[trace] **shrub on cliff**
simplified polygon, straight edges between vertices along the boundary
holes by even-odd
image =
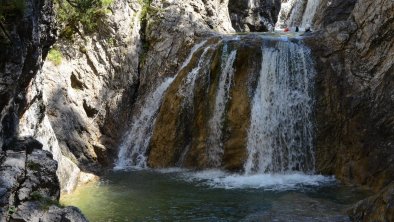
[[[52,48],[49,52],[47,57],[49,61],[51,61],[53,64],[57,66],[61,64],[62,62],[63,57],[62,52],[55,48]]]
[[[113,0],[65,0],[67,1],[60,0],[56,0],[56,6],[57,18],[60,23],[60,37],[71,39],[74,33],[78,33],[82,30],[87,34],[93,33],[97,31],[101,25],[105,23],[105,19],[107,14],[111,13],[108,7],[112,4]]]

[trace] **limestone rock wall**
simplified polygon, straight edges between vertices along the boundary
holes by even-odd
[[[267,31],[271,29],[276,24],[279,12],[281,8],[281,0],[230,0],[228,7],[230,12],[231,20],[233,26],[236,31],[241,32],[256,32]]]
[[[319,70],[319,75],[317,79],[317,165],[320,171],[327,174],[334,174],[337,178],[346,183],[361,185],[371,188],[375,191],[379,191],[390,184],[394,179],[394,116],[392,111],[394,107],[394,57],[394,21],[394,5],[393,1],[358,0],[360,1],[325,1],[319,9],[316,23],[322,30],[317,37],[307,41],[312,46],[316,59],[316,65]],[[362,210],[366,205],[357,206],[353,216],[354,221],[391,221],[382,214],[380,218],[376,218],[376,210],[392,207],[392,203],[386,201],[376,201],[372,209]],[[367,201],[367,208],[372,206],[371,201]]]
[[[234,30],[231,25],[227,6],[229,1],[209,0],[204,1],[200,0],[182,0],[164,1],[154,0],[151,4],[145,31],[144,45],[146,50],[143,53],[143,57],[141,75],[141,86],[143,95],[144,88],[155,87],[158,81],[162,81],[162,77],[166,77],[175,75],[177,69],[183,62],[193,45],[203,37],[215,35],[218,33],[232,33]]]
[[[154,1],[141,5],[138,1],[132,0],[126,1],[116,0],[111,7],[112,14],[107,17],[108,26],[89,37],[83,33],[74,37],[73,41],[60,39],[55,46],[63,55],[62,63],[58,66],[47,60],[44,65],[43,70],[30,85],[28,95],[28,108],[21,120],[20,134],[25,135],[33,135],[44,144],[44,149],[51,151],[59,162],[58,175],[64,192],[70,191],[75,187],[82,172],[99,173],[100,166],[111,166],[123,137],[130,123],[130,117],[134,115],[146,93],[155,88],[164,77],[175,75],[175,71],[182,62],[189,50],[199,38],[217,33],[233,33],[227,7],[228,2],[215,0],[207,1],[196,0],[184,1]]]
[[[353,5],[354,9],[344,21],[339,20],[325,25],[319,40],[311,40],[317,60],[317,66],[320,70],[317,84],[318,88],[318,106],[317,115],[319,164],[321,171],[329,173],[333,173],[343,180],[348,182],[366,185],[378,190],[394,179],[394,151],[394,136],[393,113],[389,110],[393,109],[393,72],[394,62],[392,58],[394,54],[394,44],[392,40],[394,28],[393,18],[394,6],[393,1],[380,1],[362,0]]]
[[[129,110],[133,103],[138,79],[140,40],[140,16],[141,6],[135,1],[126,1],[116,0],[111,7],[112,12],[107,19],[107,27],[102,27],[95,35],[87,35],[83,34],[74,36],[73,40],[59,40],[54,47],[62,53],[62,61],[60,65],[56,65],[48,60],[44,64],[42,72],[34,78],[29,88],[29,99],[28,108],[21,120],[20,134],[25,135],[33,135],[44,144],[44,149],[51,151],[59,162],[58,175],[64,192],[72,191],[77,184],[80,177],[93,177],[80,172],[82,171],[97,173],[99,166],[105,166],[110,164],[117,151],[117,146],[128,118]]]
[[[36,1],[30,0],[25,2],[26,8],[22,14],[5,16],[5,20],[1,23],[1,28],[0,74],[0,148],[2,148],[12,141],[17,134],[19,114],[25,109],[25,94],[31,79],[37,74],[50,47],[55,41],[55,34],[54,15],[50,1]]]
[[[0,152],[0,221],[87,221],[80,211],[71,207],[61,209],[58,205],[60,186],[56,175],[57,163],[49,152],[41,150],[42,144],[32,138],[20,138],[18,131],[20,115],[27,109],[27,94],[29,83],[40,70],[50,47],[55,42],[56,32],[52,1],[42,0],[26,0],[18,13],[13,12],[3,13],[5,19],[1,21],[0,50]]]

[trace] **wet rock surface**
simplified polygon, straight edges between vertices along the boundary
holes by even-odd
[[[394,179],[394,118],[393,114],[394,102],[393,96],[394,88],[394,61],[392,60],[394,53],[393,39],[394,35],[394,25],[393,21],[394,5],[392,1],[379,1],[363,0],[361,1],[329,1],[333,4],[328,4],[324,0],[317,14],[316,24],[322,28],[317,39],[306,40],[311,46],[316,58],[316,66],[319,71],[317,82],[317,162],[319,171],[328,174],[334,174],[337,178],[346,183],[366,186],[377,192],[385,188],[376,196],[358,204],[350,213],[354,221],[392,221],[392,202],[390,202],[390,188],[386,188]]]
[[[394,184],[392,183],[377,194],[373,196],[359,202],[350,210],[348,212],[352,221],[383,221],[394,221]]]
[[[357,2],[351,15],[347,20],[334,22],[324,28],[320,39],[310,41],[315,54],[317,58],[316,63],[320,73],[317,80],[318,91],[317,116],[318,135],[317,142],[319,168],[323,172],[336,174],[343,181],[369,186],[378,191],[394,179],[394,152],[394,136],[393,113],[389,110],[393,109],[393,71],[394,63],[392,57],[394,50],[392,39],[394,31],[393,18],[388,16],[394,12],[394,3],[385,1],[371,1],[366,0]]]
[[[261,58],[260,39],[251,39],[246,43],[235,41],[229,41],[225,43],[220,43],[213,41],[208,42],[207,46],[197,51],[191,61],[178,75],[166,93],[155,124],[149,150],[149,166],[156,168],[178,166],[201,169],[218,167],[234,171],[241,171],[246,158],[247,131],[250,120],[250,103],[260,69],[260,63],[256,56]],[[233,72],[233,79],[229,80],[233,86],[229,92],[230,100],[224,102],[225,110],[222,118],[224,127],[215,129],[223,132],[213,131],[212,124],[221,76],[227,72]],[[228,47],[227,53],[237,50],[237,56],[230,65],[231,69],[225,71],[224,69],[229,55],[224,53],[223,47]],[[210,153],[215,148],[219,150],[217,160],[211,159],[214,155]],[[224,135],[216,140],[212,139],[212,134]],[[194,83],[190,79],[198,68]]]

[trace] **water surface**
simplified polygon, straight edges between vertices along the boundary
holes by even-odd
[[[66,205],[78,206],[90,221],[348,221],[346,214],[346,209],[359,200],[367,196],[367,192],[337,184],[332,177],[310,176],[301,174],[281,175],[261,175],[249,176],[233,175],[217,171],[192,172],[175,169],[156,171],[151,170],[135,171],[120,171],[110,172],[98,182],[79,187],[73,194],[63,196],[61,202]]]

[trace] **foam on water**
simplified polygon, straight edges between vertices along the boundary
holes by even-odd
[[[327,185],[331,185],[335,182],[335,178],[319,175],[308,175],[300,172],[296,172],[284,174],[261,174],[249,175],[233,174],[218,170],[205,170],[207,171],[191,172],[184,172],[181,174],[181,178],[189,182],[211,187],[213,188],[232,189],[252,189],[273,190],[280,191],[301,189],[307,187]]]

